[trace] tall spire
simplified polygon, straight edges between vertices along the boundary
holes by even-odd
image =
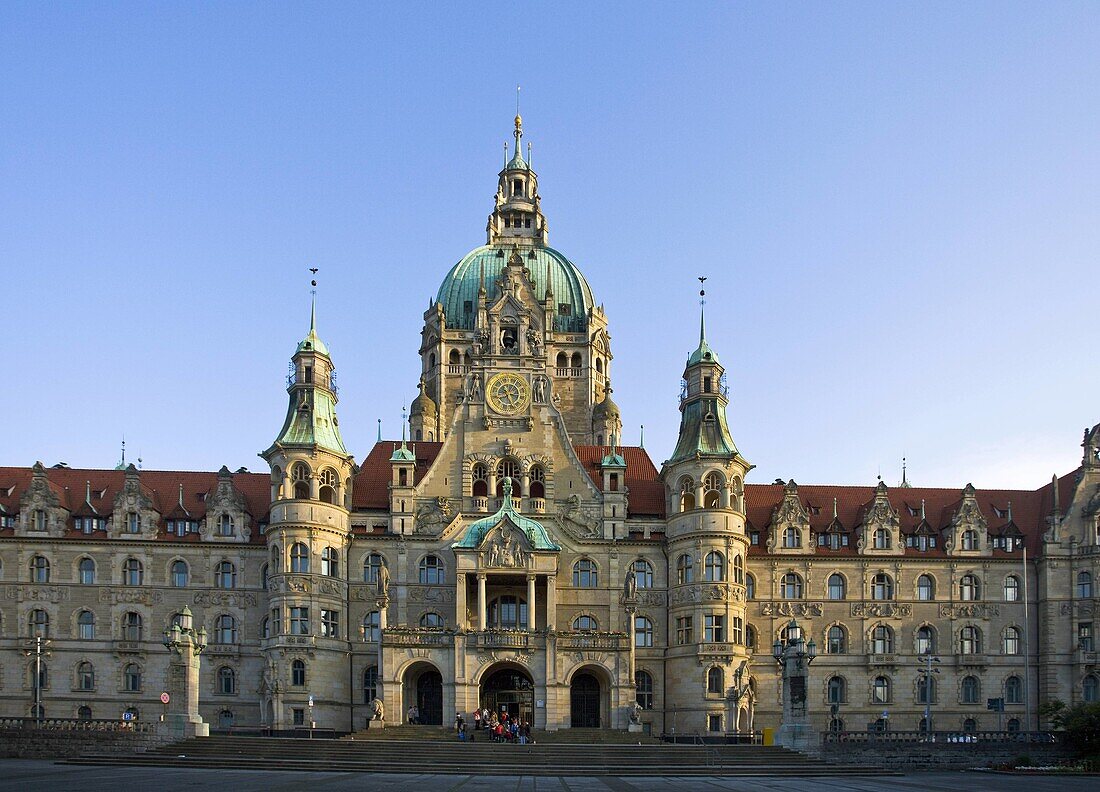
[[[318,268],[310,268],[310,272],[313,274],[314,278],[311,279],[311,306],[310,329],[310,335],[316,335],[316,290],[317,282],[315,277],[318,270]]]
[[[701,275],[698,279],[701,285],[700,292],[700,346],[705,345],[705,318],[704,314],[705,302],[705,289],[703,286],[708,277]]]

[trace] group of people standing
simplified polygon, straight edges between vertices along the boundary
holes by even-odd
[[[461,713],[456,713],[455,722],[455,730],[460,740],[475,739],[476,734],[483,733],[493,742],[504,742],[522,745],[532,743],[530,723],[510,716],[506,710],[498,714],[486,708],[475,709],[471,718],[474,733],[467,735],[467,724]]]

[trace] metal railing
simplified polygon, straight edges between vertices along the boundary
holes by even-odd
[[[2,717],[0,721],[0,730],[80,731],[119,732],[126,731],[142,733],[149,733],[155,731],[155,724],[151,722],[98,719],[46,718],[20,717]]]
[[[870,744],[909,743],[975,744],[1006,743],[1055,743],[1060,741],[1057,733],[1049,731],[938,731],[931,731],[861,731],[823,732],[821,736],[823,744],[849,743]]]
[[[557,637],[557,647],[561,649],[582,650],[600,650],[623,651],[629,650],[629,636],[624,633],[598,632],[578,632],[574,633],[560,633]]]

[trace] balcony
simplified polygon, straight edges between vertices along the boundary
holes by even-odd
[[[471,366],[459,364],[447,364],[447,373],[451,375],[463,375],[468,373]]]
[[[872,667],[881,666],[892,666],[897,664],[898,658],[896,654],[890,653],[881,653],[879,654],[872,654],[868,655],[868,665]]]
[[[582,369],[580,368],[564,367],[566,368],[558,367],[556,370],[556,376],[560,378],[576,378],[580,377],[582,373]]]
[[[315,637],[310,635],[280,635],[267,638],[261,639],[260,646],[261,650],[265,650],[280,647],[314,647],[316,644]]]
[[[623,633],[601,632],[576,632],[574,633],[560,633],[557,637],[556,645],[559,650],[574,650],[579,651],[594,650],[617,651],[630,651],[629,635]]]
[[[474,497],[472,500],[472,507],[475,512],[483,513],[487,513],[488,509],[488,498],[484,497]]]
[[[207,646],[205,653],[207,656],[230,657],[239,657],[241,652],[241,648],[239,644],[214,643]]]
[[[454,641],[454,632],[443,628],[433,628],[389,627],[382,631],[382,646],[407,647],[453,647]]]
[[[524,651],[532,651],[537,648],[537,635],[521,630],[489,630],[473,634],[473,645],[478,650],[512,649]]]
[[[545,499],[541,498],[530,498],[530,507],[533,512],[539,514],[545,513],[546,505]]]

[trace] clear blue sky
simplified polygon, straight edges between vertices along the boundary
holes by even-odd
[[[149,469],[264,468],[255,454],[271,442],[285,414],[285,365],[308,322],[308,266],[320,267],[319,331],[332,350],[342,382],[341,428],[357,459],[369,452],[381,416],[387,437],[398,435],[401,407],[415,395],[421,315],[449,267],[483,238],[519,84],[553,244],[580,265],[611,319],[614,391],[633,445],[644,423],[646,447],[659,465],[673,448],[682,363],[697,341],[697,275],[708,274],[708,336],[729,370],[733,435],[762,483],[780,477],[811,483],[896,483],[903,454],[918,485],[1032,487],[1079,464],[1081,429],[1100,420],[1097,252],[1100,248],[1100,5],[1093,3],[566,4],[22,3],[0,4],[0,258],[7,357],[0,464],[114,465],[121,435]]]

